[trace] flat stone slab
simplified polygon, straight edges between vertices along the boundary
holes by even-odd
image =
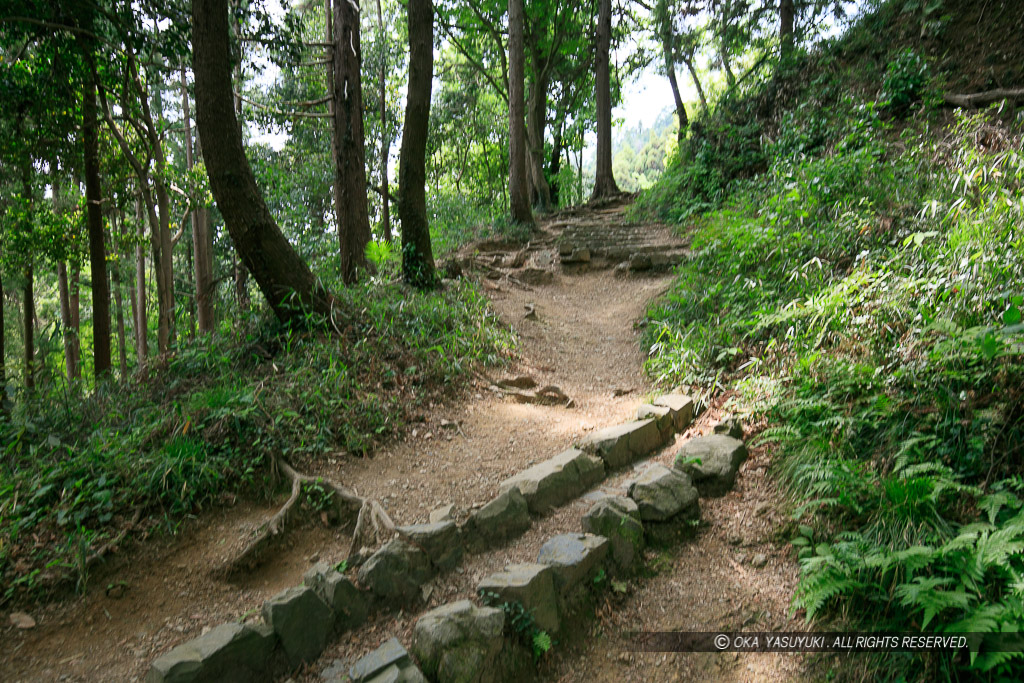
[[[602,429],[589,434],[579,442],[578,447],[583,451],[597,455],[603,460],[607,468],[613,469],[625,466],[657,449],[662,443],[662,436],[654,419],[647,419],[630,422]]]
[[[503,492],[515,487],[525,497],[530,513],[540,514],[560,505],[578,496],[584,491],[604,479],[605,473],[604,463],[600,458],[577,449],[569,449],[548,460],[533,466],[502,482],[499,487]]]
[[[667,407],[669,408],[675,422],[677,432],[682,432],[692,423],[694,415],[694,403],[691,397],[681,394],[670,394],[660,396],[653,401],[653,405]]]
[[[695,519],[699,517],[699,498],[697,490],[692,484],[688,475],[660,464],[655,464],[648,468],[630,485],[628,494],[637,504],[641,520],[646,521],[665,521],[676,518],[687,519]]]
[[[563,534],[553,537],[543,544],[538,554],[537,563],[549,565],[553,568],[556,587],[560,592],[584,583],[591,578],[608,555],[610,547],[609,540],[602,536],[587,533],[583,534]]]
[[[218,626],[201,636],[178,646],[153,661],[145,679],[146,683],[180,683],[225,681],[231,683],[243,683],[249,681],[272,681],[271,660],[278,639],[270,625],[246,625],[235,623],[227,623]]]
[[[426,552],[400,539],[393,539],[371,556],[360,568],[358,574],[359,583],[370,589],[374,595],[387,602],[394,604],[408,603],[416,599],[420,594],[420,587],[434,576],[434,569]]]
[[[366,596],[344,575],[338,572],[326,562],[320,562],[306,572],[303,578],[303,583],[314,591],[332,610],[335,616],[335,625],[340,630],[347,630],[356,628],[366,621],[368,608]]]
[[[644,530],[641,520],[638,506],[632,499],[622,496],[606,496],[593,505],[583,518],[582,525],[584,531],[608,538],[612,559],[623,572],[632,570],[645,543]]]
[[[494,499],[471,515],[467,522],[468,531],[477,537],[476,545],[490,545],[518,536],[529,528],[531,523],[527,501],[518,489],[513,487],[502,492]]]
[[[412,544],[425,551],[434,565],[441,571],[447,571],[458,565],[463,555],[463,547],[458,528],[453,520],[397,527],[399,534]]]
[[[396,638],[391,638],[375,650],[358,660],[351,668],[349,673],[352,683],[427,683],[426,679],[418,668],[413,664],[408,652]]]
[[[265,602],[262,608],[263,619],[277,634],[292,666],[315,660],[325,648],[334,627],[335,613],[316,593],[312,588],[305,586],[294,586],[283,591]]]
[[[439,683],[459,683],[500,681],[498,659],[504,645],[505,614],[502,609],[491,607],[478,607],[468,600],[460,600],[434,609],[422,616],[415,626],[411,648],[426,676]]]
[[[503,601],[519,602],[531,612],[538,627],[551,633],[557,632],[560,627],[560,621],[552,567],[543,564],[526,563],[512,565],[484,579],[478,586],[478,592],[486,601],[494,598],[487,594],[495,594]]]
[[[691,477],[701,496],[716,497],[724,495],[733,487],[738,469],[747,456],[747,451],[742,441],[723,434],[715,434],[689,440],[677,454],[675,460],[675,468]]]

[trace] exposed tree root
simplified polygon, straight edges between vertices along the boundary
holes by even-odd
[[[291,483],[291,493],[286,501],[241,552],[226,563],[217,573],[221,577],[228,578],[258,566],[269,549],[281,539],[291,519],[300,508],[304,486],[313,485],[320,487],[330,493],[333,505],[340,518],[356,514],[356,521],[350,558],[360,550],[376,547],[395,533],[395,525],[377,501],[360,496],[353,490],[329,479],[312,476],[298,472],[280,457],[275,462],[276,470]]]
[[[999,101],[1006,100],[1016,101],[1024,98],[1024,88],[1018,88],[1016,89],[999,89],[983,92],[971,94],[960,94],[946,93],[942,96],[945,103],[953,106],[965,108],[975,108],[992,104]]]

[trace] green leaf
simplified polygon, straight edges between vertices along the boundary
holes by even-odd
[[[1020,309],[1015,305],[1011,304],[1003,314],[1002,318],[1004,325],[1008,327],[1019,324],[1022,318]]]

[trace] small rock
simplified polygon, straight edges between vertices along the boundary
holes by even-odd
[[[768,562],[768,558],[766,554],[762,553],[757,553],[759,554],[755,554],[751,560],[751,565],[756,568],[760,569],[766,566]]]
[[[715,497],[724,495],[733,487],[738,469],[747,456],[747,452],[743,442],[723,434],[717,434],[693,439],[684,444],[675,457],[675,468],[690,476],[701,495]]]
[[[349,673],[352,683],[426,683],[426,679],[420,671],[412,662],[409,654],[396,638],[391,638],[375,650],[358,660],[351,668]]]
[[[659,464],[650,467],[629,487],[628,494],[638,505],[641,520],[664,521],[680,516],[685,519],[695,519],[699,517],[699,509],[698,494],[687,475]]]
[[[430,523],[435,523],[454,520],[454,504],[448,504],[432,510],[429,514],[429,519]]]
[[[37,624],[33,617],[26,613],[22,612],[12,612],[9,616],[9,622],[15,627],[22,630],[33,629]]]

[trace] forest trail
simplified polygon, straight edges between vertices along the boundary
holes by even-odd
[[[628,226],[622,204],[553,215],[540,224],[537,238],[525,249],[480,244],[463,265],[476,265],[495,310],[519,337],[518,356],[509,368],[491,371],[464,394],[430,406],[400,440],[361,460],[342,454],[323,459],[317,473],[379,500],[398,525],[425,522],[431,509],[452,503],[459,521],[496,494],[500,481],[561,451],[588,431],[628,421],[652,388],[644,373],[638,326],[649,302],[670,287],[671,274],[659,269],[685,254],[685,247],[663,226]],[[256,613],[265,599],[301,581],[303,572],[317,561],[339,562],[349,554],[349,530],[314,524],[289,530],[287,540],[262,567],[231,583],[213,577],[276,507],[240,503],[200,515],[176,536],[155,540],[117,557],[90,578],[88,595],[38,610],[34,630],[9,630],[0,645],[0,679],[7,681],[99,681],[140,679],[156,656],[218,624]],[[623,633],[640,630],[800,630],[799,622],[788,618],[788,603],[796,577],[796,564],[773,537],[784,521],[776,513],[779,495],[766,476],[767,455],[755,448],[741,470],[735,490],[722,498],[701,501],[704,524],[690,543],[647,555],[655,574],[635,581],[626,595],[614,596],[598,608],[597,618],[569,631],[540,665],[542,680],[565,681],[785,680],[801,678],[804,661],[795,655],[630,653]],[[580,498],[534,521],[529,531],[502,547],[466,557],[461,566],[427,584],[427,599],[410,611],[376,613],[364,627],[340,636],[298,680],[326,680],[393,635],[405,644],[420,613],[460,597],[473,597],[480,579],[512,562],[533,561],[542,542],[561,531],[577,531],[590,502]],[[540,387],[556,385],[572,406],[521,403],[493,383],[528,376]],[[722,414],[713,406],[686,432],[643,463],[670,462],[683,439],[709,432]],[[600,488],[617,492],[634,472],[630,467],[609,477]],[[621,245],[636,236],[627,254],[607,250],[599,236]]]

